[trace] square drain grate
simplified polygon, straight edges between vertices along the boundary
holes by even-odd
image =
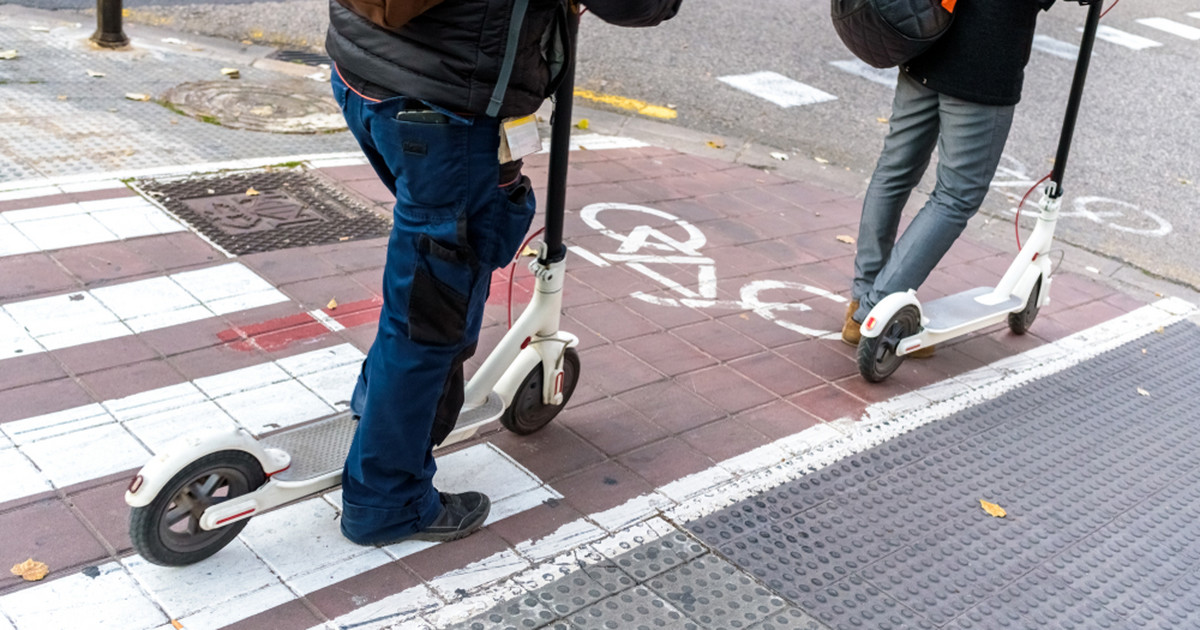
[[[141,180],[137,186],[211,241],[231,254],[241,255],[274,250],[386,236],[390,231],[390,222],[320,177],[303,171],[286,170],[254,172],[161,181]]]

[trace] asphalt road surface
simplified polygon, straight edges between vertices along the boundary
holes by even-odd
[[[678,117],[668,122],[736,142],[750,140],[788,152],[795,159],[817,159],[868,177],[883,143],[893,92],[887,73],[866,73],[840,42],[830,24],[826,1],[759,0],[735,5],[717,0],[685,0],[680,15],[661,27],[638,31],[612,27],[586,15],[581,32],[578,87],[673,108]],[[1104,39],[1098,40],[1064,184],[1066,198],[1056,237],[1094,252],[1131,263],[1150,273],[1200,288],[1200,264],[1191,258],[1191,247],[1200,241],[1200,107],[1200,5],[1191,0],[1122,0],[1102,22]],[[1075,3],[1061,0],[1040,19],[1036,43],[1006,154],[980,219],[1010,221],[1016,199],[1052,167],[1085,10]],[[124,0],[132,18],[219,36],[320,49],[325,25],[325,0],[253,1]],[[92,9],[94,0],[20,0],[21,4],[42,8]],[[746,75],[772,78],[773,93],[747,91],[732,85]],[[931,177],[921,187],[928,193]]]

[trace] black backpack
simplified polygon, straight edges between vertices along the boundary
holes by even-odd
[[[954,0],[831,0],[831,15],[835,29],[846,46],[863,61],[877,68],[888,68],[905,63],[926,50],[948,30],[953,20]]]

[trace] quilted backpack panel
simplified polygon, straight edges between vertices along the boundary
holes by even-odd
[[[874,67],[885,68],[900,65],[928,49],[950,27],[954,14],[944,8],[940,0],[831,0],[831,16],[835,29],[848,49],[865,62]]]

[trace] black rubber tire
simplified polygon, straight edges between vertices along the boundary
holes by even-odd
[[[1038,304],[1042,280],[1039,276],[1027,299],[1025,307],[1021,311],[1008,314],[1008,325],[1010,329],[1014,334],[1021,335],[1025,334],[1032,325],[1036,318],[1040,308]]]
[[[919,331],[921,327],[921,319],[919,310],[915,306],[909,305],[900,309],[885,325],[880,335],[875,337],[862,337],[858,345],[857,361],[860,373],[869,382],[881,382],[894,373],[905,358],[896,354],[896,348],[901,340]]]
[[[132,509],[130,521],[130,536],[134,549],[149,562],[165,566],[186,566],[200,561],[214,554],[233,540],[248,523],[249,519],[240,520],[228,526],[206,531],[199,528],[199,518],[206,507],[255,491],[265,482],[266,477],[258,460],[246,452],[229,450],[213,453],[203,457],[184,468],[167,483],[150,504]],[[176,502],[184,497],[192,505],[186,509]]]
[[[532,434],[550,423],[567,404],[579,379],[580,369],[580,361],[577,350],[568,347],[563,358],[563,402],[557,405],[547,405],[542,402],[543,367],[540,363],[531,370],[515,393],[512,402],[502,415],[499,421],[506,429],[520,435]]]

